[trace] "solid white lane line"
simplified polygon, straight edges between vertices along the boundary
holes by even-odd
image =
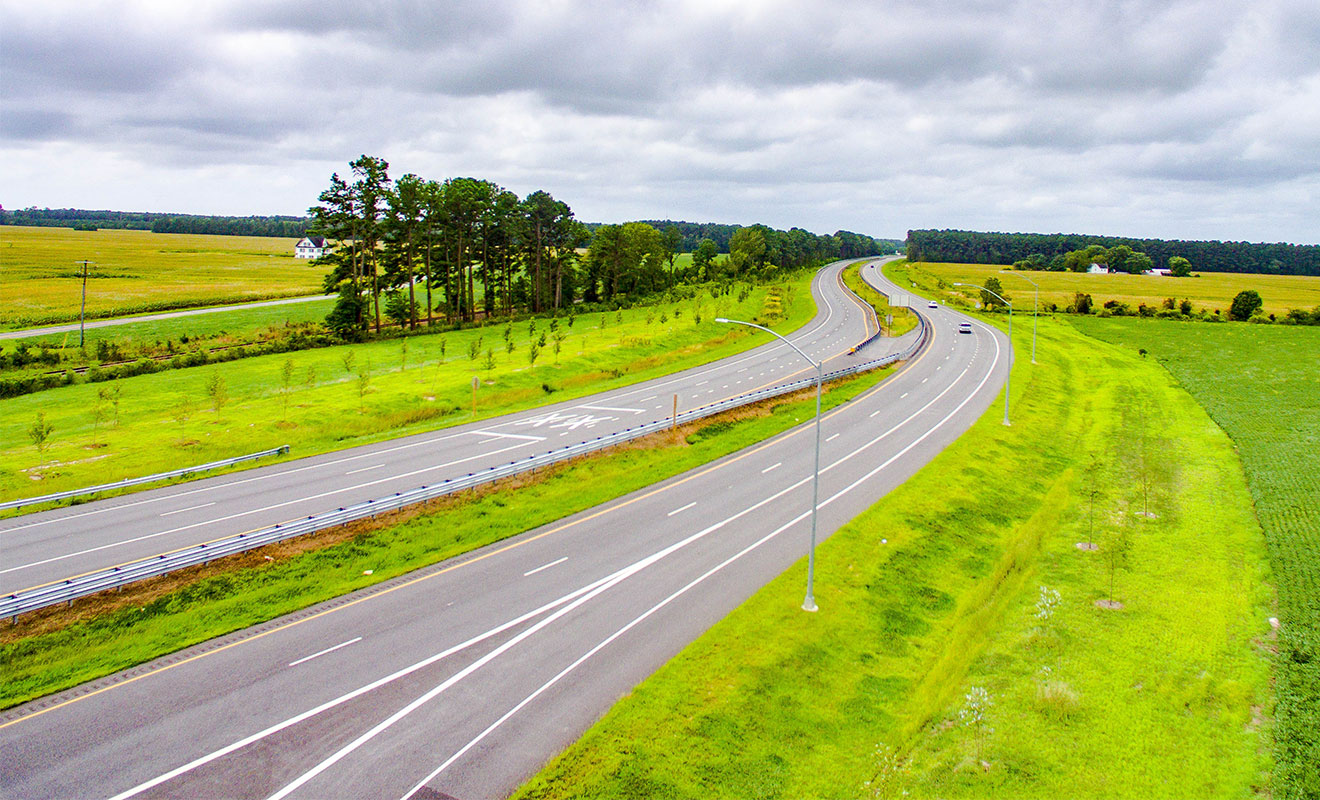
[[[956,415],[977,395],[993,375],[1000,356],[1000,347],[996,338],[995,354],[986,373],[974,389],[951,411],[947,415],[912,442],[866,474],[821,503],[819,507],[824,507],[881,471],[929,437]],[[940,396],[956,385],[971,368],[970,363],[963,372]],[[853,452],[858,452],[871,444],[869,443]],[[821,471],[826,471],[835,465],[832,464]]]
[[[568,560],[567,555],[554,561],[528,571],[523,573],[524,578],[532,575],[562,563]]]
[[[565,595],[538,608],[402,669],[269,727],[114,796],[109,800],[125,800],[206,764],[351,700],[382,686],[386,685],[521,624],[588,592],[607,581],[608,577]]]
[[[668,596],[597,644],[517,704],[456,752],[402,796],[400,800],[407,800],[467,752],[527,705],[608,645],[689,591],[741,558],[777,536],[789,527],[806,517],[805,512],[788,523],[759,539],[705,572]]]
[[[763,475],[781,466],[783,462],[778,462],[760,471]]]
[[[163,517],[209,507],[216,505],[216,502],[212,502],[188,508],[175,510],[166,512],[162,512],[159,516]]]
[[[510,649],[605,591],[683,548],[774,501],[806,483],[810,479],[804,478],[797,482],[728,517],[625,567],[579,591],[580,595],[574,600],[517,635],[427,692],[270,796],[267,800],[281,800],[300,787],[420,707]]]
[[[667,513],[667,516],[671,517],[695,506],[697,502],[693,501],[679,508],[673,510]]]
[[[620,412],[628,412],[636,414],[644,413],[645,409],[591,405],[580,405],[574,407],[581,409],[609,411]]]
[[[543,441],[546,437],[531,435],[506,433],[487,430],[476,430],[463,432],[468,435],[480,435],[498,438],[524,440],[531,442],[536,442]]]
[[[293,667],[318,657],[324,655],[355,643],[362,640],[363,637],[360,636],[355,638],[323,650],[295,661],[288,664],[289,667]]]
[[[352,475],[385,467],[385,464],[380,464],[371,466],[354,470],[345,473],[344,472],[345,476]]]
[[[503,448],[441,464],[431,466],[357,485],[313,495],[306,496],[261,508],[253,509],[209,520],[128,539],[61,555],[1,570],[0,575],[96,552],[123,545],[158,537],[228,520],[359,489],[390,481],[409,477],[522,447],[528,444],[524,442]]]

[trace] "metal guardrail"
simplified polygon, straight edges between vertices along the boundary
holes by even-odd
[[[740,406],[798,391],[815,384],[815,376],[740,395],[672,416],[477,472],[327,512],[210,542],[0,597],[0,617],[16,618],[20,614],[72,600],[270,544],[407,507],[603,449]],[[921,323],[921,334],[904,350],[824,374],[827,381],[876,369],[911,357],[927,345],[931,330],[924,316],[917,314]]]
[[[265,457],[289,452],[290,448],[287,444],[279,447],[254,453],[157,474],[127,479],[112,483],[72,490],[36,497],[19,499],[0,503],[0,510],[19,508],[30,505],[59,500],[153,482],[218,468]]]

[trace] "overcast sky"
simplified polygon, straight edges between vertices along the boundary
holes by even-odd
[[[392,175],[471,176],[493,180],[521,195],[545,188],[588,221],[666,218],[861,232],[894,238],[924,227],[1320,243],[1320,3],[1315,0],[968,0],[597,2],[562,0],[543,2],[128,2],[0,0],[0,204],[243,215],[304,213],[335,172],[363,152],[388,159]]]

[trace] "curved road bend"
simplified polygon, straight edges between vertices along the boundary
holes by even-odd
[[[755,447],[587,512],[453,561],[0,715],[0,788],[9,797],[289,797],[480,798],[505,796],[595,721],[615,701],[775,575],[801,560],[807,542],[812,425],[805,424]],[[825,417],[820,502],[821,533],[827,535],[916,471],[976,420],[1000,392],[1011,357],[1005,336],[974,321],[972,335],[955,333],[962,316],[943,308],[929,312],[935,331],[931,346],[907,368]],[[821,615],[831,614],[831,587],[817,584]]]
[[[776,341],[727,359],[635,385],[483,421],[81,505],[0,520],[0,593],[14,592],[190,546],[440,482],[671,415],[676,394],[681,411],[812,373],[792,349]],[[887,347],[900,348],[907,343],[879,339],[856,357],[846,352],[874,330],[873,314],[841,285],[842,262],[821,269],[811,287],[820,309],[814,319],[789,338],[816,358],[848,360],[882,355]]]

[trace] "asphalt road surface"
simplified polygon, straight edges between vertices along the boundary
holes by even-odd
[[[294,304],[328,299],[326,295],[314,295],[232,305],[210,307],[129,317],[121,317],[106,319],[88,320],[83,327],[91,329],[143,322],[271,306]],[[0,332],[0,339],[16,339],[58,334],[73,331],[79,331],[80,323],[71,323],[44,327]]]
[[[24,590],[201,543],[325,512],[476,472],[672,415],[676,394],[680,412],[813,372],[791,348],[761,333],[769,344],[711,364],[616,390],[465,425],[104,500],[0,520],[0,594]],[[820,313],[789,339],[817,359],[847,360],[879,356],[906,343],[878,340],[854,357],[846,352],[874,331],[873,314],[839,283],[843,262],[824,268],[812,284]]]
[[[7,797],[474,798],[504,797],[594,722],[614,702],[775,575],[792,566],[801,573],[808,539],[813,429],[809,422],[766,442],[615,501],[477,552],[0,715],[0,793]],[[885,382],[825,416],[819,513],[823,538],[924,465],[979,417],[998,395],[1012,357],[1004,335],[973,320],[971,334],[958,334],[955,311],[921,308],[935,326],[927,351]],[[818,620],[832,613],[832,591],[817,582]]]

